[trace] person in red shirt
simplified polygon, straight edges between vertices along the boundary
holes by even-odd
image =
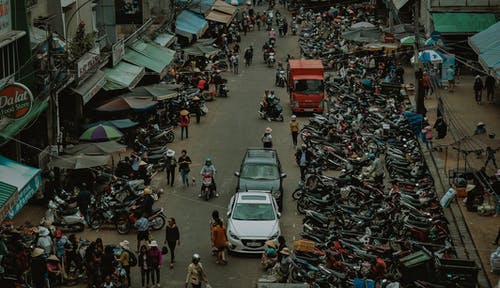
[[[199,82],[198,80],[197,88],[202,91],[205,90],[207,81],[203,78],[200,78]]]
[[[188,136],[188,127],[190,120],[189,114],[188,110],[184,109],[180,111],[179,120],[181,128],[181,140],[183,140],[184,132],[185,130],[186,138],[187,140]]]

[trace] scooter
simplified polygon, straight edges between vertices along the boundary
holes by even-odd
[[[267,58],[267,63],[268,67],[273,67],[276,61],[275,57],[275,53],[271,52],[270,52]]]
[[[70,208],[65,210],[61,209],[61,203],[58,203],[54,200],[49,200],[48,208],[45,213],[45,216],[41,218],[40,225],[47,221],[51,222],[54,226],[63,228],[67,228],[75,231],[76,232],[82,232],[85,226],[85,222],[84,217],[78,208]]]
[[[278,75],[277,79],[276,86],[281,87],[285,87],[286,83],[286,74],[284,70],[282,69],[278,71]]]
[[[229,88],[228,90],[227,85],[227,80],[224,80],[222,84],[220,84],[219,97],[228,97]]]
[[[208,172],[207,172],[205,173],[204,173],[202,181],[201,193],[203,198],[207,201],[214,196],[215,193],[214,188],[212,175]]]
[[[284,118],[282,113],[283,109],[281,105],[282,104],[277,103],[272,105],[269,112],[266,111],[262,102],[260,102],[260,109],[258,112],[260,118],[262,119],[266,119],[269,121],[278,121],[283,122]]]
[[[135,229],[134,225],[137,220],[136,211],[142,209],[138,209],[138,206],[134,205],[125,209],[130,213],[128,215],[117,221],[116,228],[119,234],[128,234],[133,227]],[[157,208],[153,209],[152,213],[147,217],[149,222],[149,227],[154,231],[161,230],[165,226],[166,222],[166,216],[163,208]]]

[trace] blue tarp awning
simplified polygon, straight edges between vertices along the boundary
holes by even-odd
[[[201,15],[188,11],[184,10],[177,16],[176,21],[176,29],[175,33],[182,36],[186,37],[190,39],[195,35],[199,38],[204,34],[208,27],[208,22],[204,19],[203,19]]]
[[[186,0],[177,0],[176,2],[175,0],[176,6],[177,7],[187,7],[184,9],[189,9],[190,11],[204,15],[207,11],[209,11],[214,3],[215,0],[194,0],[190,1]]]
[[[488,28],[483,31],[476,34],[472,36],[468,39],[468,43],[477,54],[480,63],[484,69],[489,71],[494,70],[494,77],[500,80],[500,38],[497,36],[500,35],[500,22],[495,23]]]
[[[42,183],[41,176],[41,169],[30,167],[7,158],[0,155],[0,181],[8,184],[17,187],[19,194],[18,201],[10,211],[6,217],[11,220],[13,216],[18,213],[21,209],[28,201],[39,189]]]

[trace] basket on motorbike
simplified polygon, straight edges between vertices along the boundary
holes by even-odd
[[[410,283],[416,280],[430,281],[429,276],[433,274],[434,267],[433,266],[432,258],[429,254],[424,251],[419,251],[408,255],[400,259],[401,267],[401,271],[406,282]]]
[[[299,239],[301,240],[296,240],[294,243],[294,250],[302,252],[314,252],[315,246],[315,242],[307,240]]]
[[[445,284],[450,282],[455,283],[459,283],[463,287],[476,287],[477,281],[477,276],[480,269],[473,260],[457,259],[442,259],[436,258],[435,262],[436,266],[437,273],[436,274],[439,282]]]

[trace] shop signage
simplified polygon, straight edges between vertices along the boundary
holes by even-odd
[[[77,78],[82,80],[82,76],[88,74],[86,73],[90,72],[100,63],[101,59],[100,54],[100,50],[99,46],[93,47],[90,51],[83,55],[77,63]]]
[[[123,39],[119,39],[112,47],[112,65],[113,67],[119,63],[122,60],[125,53],[125,46],[124,41]]]
[[[0,209],[0,221],[2,221],[6,218],[8,214],[16,204],[17,203],[19,198],[19,194],[16,187],[16,192],[13,194],[7,200]]]
[[[12,18],[10,6],[10,0],[0,0],[0,35],[7,32],[11,31],[11,18]]]
[[[33,96],[31,92],[25,85],[18,83],[15,83],[8,85],[1,90],[0,91],[0,119],[4,118],[17,119],[22,118],[28,114],[32,107],[34,102]]]
[[[91,99],[91,98],[97,94],[106,83],[106,79],[103,77],[84,95],[82,95],[82,99],[83,105],[87,104]]]

